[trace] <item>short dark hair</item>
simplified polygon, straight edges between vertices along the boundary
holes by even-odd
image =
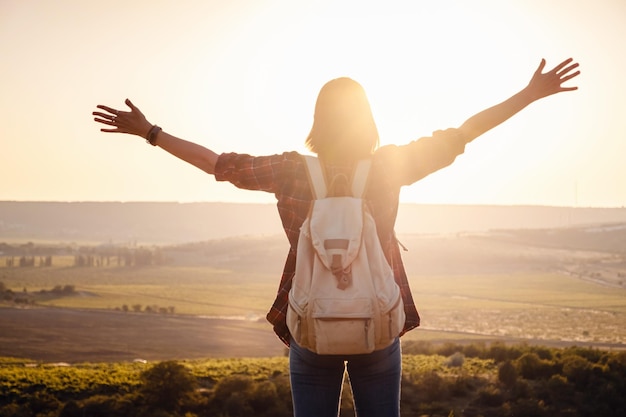
[[[347,77],[342,77],[327,82],[319,92],[315,108],[313,125],[305,143],[308,148],[322,158],[335,160],[358,159],[369,157],[378,146],[379,142],[378,132],[365,91],[359,83]]]

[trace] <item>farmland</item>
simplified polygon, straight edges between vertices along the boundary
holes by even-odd
[[[61,360],[125,360],[136,356],[149,358],[280,355],[284,350],[263,318],[274,297],[287,248],[282,236],[228,238],[187,244],[123,249],[159,252],[158,261],[143,265],[127,264],[117,250],[89,245],[71,248],[32,243],[27,248],[35,259],[34,266],[18,267],[16,254],[0,256],[0,282],[24,303],[4,302],[0,313],[1,355]],[[626,290],[622,279],[626,270],[620,238],[607,248],[572,230],[550,231],[549,239],[539,233],[517,232],[446,236],[405,235],[399,238],[409,250],[403,254],[415,299],[422,317],[422,327],[405,335],[404,340],[461,341],[502,340],[561,345],[587,345],[622,349],[626,342]],[[51,253],[51,266],[38,266],[45,250]],[[71,294],[50,290],[66,286],[72,289]],[[79,265],[78,256],[92,259],[85,265]],[[610,230],[599,241],[604,243],[612,237]]]
[[[263,317],[274,298],[287,247],[283,236],[246,236],[171,245],[52,244],[50,240],[6,243],[0,247],[0,280],[3,300],[0,304],[0,414],[61,416],[98,415],[228,415],[291,416],[286,350]],[[626,331],[623,325],[626,318],[626,237],[623,226],[596,228],[499,231],[472,234],[402,235],[399,240],[409,249],[403,254],[413,293],[422,318],[422,326],[403,337],[402,407],[404,416],[507,416],[511,415],[574,416],[623,414]],[[353,415],[350,390],[344,388],[340,416]]]

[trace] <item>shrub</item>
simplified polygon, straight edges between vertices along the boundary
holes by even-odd
[[[257,416],[260,413],[264,413],[276,403],[278,402],[278,396],[276,387],[271,381],[262,381],[255,384],[254,388],[251,393],[249,401]]]
[[[465,359],[463,353],[459,352],[455,352],[455,353],[448,357],[446,361],[445,360],[445,365],[449,367],[462,367]]]
[[[245,417],[249,416],[254,415],[253,410],[249,402],[245,392],[231,392],[224,405],[223,409],[228,417]]]
[[[115,397],[103,396],[97,395],[90,398],[85,401],[81,410],[82,414],[81,415],[93,417],[107,417],[115,415],[119,415],[117,408],[116,399]]]
[[[440,354],[439,355],[448,357],[462,350],[463,348],[460,346],[456,344],[449,342],[445,342],[442,346],[438,348],[436,353]]]
[[[490,407],[497,407],[501,406],[504,402],[504,397],[500,391],[495,387],[491,386],[487,386],[487,387],[480,389],[477,394],[477,398],[473,401],[475,405]]]
[[[621,351],[623,352],[616,353],[612,355],[606,360],[606,364],[612,372],[614,372],[619,375],[623,375],[626,374],[626,351]]]
[[[214,389],[213,394],[209,402],[211,408],[218,413],[224,413],[233,417],[251,408],[248,402],[248,398],[253,386],[253,381],[249,376],[233,375],[221,379],[216,385]]]
[[[588,361],[593,363],[597,363],[601,360],[605,353],[597,349],[587,348],[575,346],[567,348],[563,351],[563,357],[572,356],[576,356],[581,357]]]
[[[570,384],[568,382],[566,378],[560,375],[554,375],[548,380],[547,387],[551,402],[556,405],[560,407],[567,404],[571,404],[573,402],[575,393],[574,387]]]
[[[448,397],[448,390],[444,379],[435,372],[430,372],[421,377],[416,390],[424,394],[424,401],[429,402],[439,401]]]
[[[81,417],[84,415],[82,410],[75,400],[71,400],[67,402],[66,402],[62,408],[60,414],[59,412],[59,417]]]
[[[552,360],[553,358],[553,354],[551,349],[546,347],[537,346],[532,348],[532,352],[536,354],[540,359],[545,360]]]
[[[475,389],[475,377],[462,376],[458,376],[449,384],[448,389],[451,395],[455,397],[462,397],[467,395]]]
[[[419,341],[402,341],[402,350],[404,354],[417,355],[432,355],[434,350],[433,346],[431,342],[427,341],[417,340]]]
[[[546,417],[551,414],[549,414],[544,405],[544,404],[532,399],[524,399],[511,404],[510,408],[511,416],[538,417]]]
[[[505,387],[510,388],[514,387],[517,382],[518,374],[516,368],[510,360],[505,361],[507,362],[502,363],[498,369],[498,379]]]
[[[4,406],[0,407],[0,415],[4,416],[19,417],[31,417],[33,414],[26,405],[24,407],[14,403],[12,403]]]
[[[166,410],[176,410],[189,399],[197,384],[196,380],[184,366],[174,361],[164,361],[157,364],[142,373],[141,378],[144,384],[141,388],[141,392],[145,397],[149,405],[160,407]]]
[[[541,360],[537,354],[532,352],[528,353],[525,353],[517,359],[517,370],[522,377],[526,379],[548,379],[553,373],[553,367],[551,362]]]
[[[563,375],[578,388],[581,389],[586,387],[589,381],[591,374],[591,364],[585,359],[576,355],[572,355],[564,358],[563,361]]]
[[[491,345],[486,354],[486,358],[492,359],[497,363],[504,362],[508,360],[515,360],[519,358],[523,353],[522,348],[518,346],[508,347],[504,343],[500,342],[496,342]]]
[[[463,351],[462,351],[465,356],[471,358],[484,358],[486,350],[484,343],[473,343],[463,347]]]
[[[57,398],[50,394],[45,392],[38,392],[30,396],[29,401],[30,408],[34,415],[43,414],[50,411],[55,411],[59,409],[61,405]]]

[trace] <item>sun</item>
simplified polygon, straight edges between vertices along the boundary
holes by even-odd
[[[223,98],[210,111],[221,116],[210,122],[216,138],[220,138],[219,149],[260,155],[293,150],[305,153],[304,140],[311,126],[315,101],[320,88],[332,78],[350,77],[362,84],[368,96],[379,131],[381,145],[406,143],[439,130],[460,126],[471,115],[499,102],[518,91],[534,69],[521,40],[488,15],[481,14],[464,2],[404,2],[401,7],[360,6],[354,3],[323,7],[300,6],[300,11],[276,9],[263,12],[263,19],[247,19],[229,33],[243,33],[232,38],[197,71],[197,78],[204,80],[214,77],[206,91],[197,95],[198,108],[205,107],[206,97],[212,94]],[[427,182],[436,181],[437,186],[404,193],[408,200],[444,202],[461,200],[474,202],[482,194],[494,199],[504,186],[497,181],[509,175],[514,164],[502,162],[500,146],[479,146],[480,150],[462,174],[438,174]],[[518,160],[529,160],[533,155],[518,154]],[[515,26],[519,20],[511,19],[507,24]],[[469,185],[458,188],[465,180]],[[495,161],[493,169],[485,169]],[[511,65],[521,61],[525,65]]]

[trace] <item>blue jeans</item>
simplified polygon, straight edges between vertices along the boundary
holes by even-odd
[[[354,355],[320,355],[298,346],[292,339],[289,356],[291,386],[295,417],[337,417],[339,413],[340,401],[345,369],[348,373],[353,396],[356,415],[360,417],[400,417],[401,352],[399,338],[390,345],[386,348],[368,354]]]

